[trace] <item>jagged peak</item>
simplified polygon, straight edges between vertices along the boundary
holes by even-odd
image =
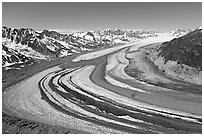
[[[175,28],[177,29],[170,31],[173,32],[188,32],[193,31],[191,29],[183,28]]]
[[[202,33],[202,25],[201,27],[200,25],[199,30],[201,30]]]

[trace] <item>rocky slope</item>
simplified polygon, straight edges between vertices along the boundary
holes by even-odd
[[[202,80],[201,81],[202,75],[202,30],[203,29],[199,28],[181,37],[177,38],[174,39],[169,42],[166,42],[159,46],[158,46],[150,51],[152,61],[158,66],[165,72],[170,75],[179,79],[193,83],[196,83],[201,84]]]
[[[165,58],[165,61],[171,60],[172,61],[176,61],[179,63],[194,67],[201,71],[202,67],[202,34],[201,29],[197,29],[189,33],[182,37],[173,39],[172,41],[164,43],[162,47],[161,46],[161,51],[159,55]]]

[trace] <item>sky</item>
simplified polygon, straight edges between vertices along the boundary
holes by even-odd
[[[193,29],[202,25],[202,2],[188,3],[166,3],[168,2],[160,3],[156,2],[152,3],[148,2],[142,3],[137,2],[117,3],[98,3],[100,2],[92,3],[79,3],[61,2],[55,3],[41,2],[35,3],[27,2],[29,3],[9,2],[2,2],[2,25],[5,26],[15,28],[32,28],[36,30],[40,30],[47,29],[63,32],[88,31],[86,30],[99,30],[111,28],[128,29],[139,29],[161,31],[167,31],[174,30],[177,28],[186,28]]]

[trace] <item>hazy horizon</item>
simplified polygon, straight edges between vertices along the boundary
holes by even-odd
[[[125,29],[139,29],[161,31],[168,31],[173,30],[177,28],[193,29],[202,25],[202,2],[169,3],[165,2],[163,3],[153,2],[155,3],[148,2],[144,3],[140,2],[116,3],[102,3],[98,2],[94,3],[79,3],[61,2],[57,3],[51,2],[27,2],[20,3],[12,2],[2,2],[2,25],[15,28],[32,28],[36,30],[40,30],[47,29],[64,32],[70,32],[92,30],[110,29],[114,28]]]

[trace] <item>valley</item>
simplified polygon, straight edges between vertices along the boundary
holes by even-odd
[[[118,134],[131,133],[138,134],[146,133],[150,134],[159,133],[171,134],[176,133],[202,133],[202,89],[200,83],[194,83],[174,77],[165,72],[156,65],[152,58],[157,58],[150,51],[157,50],[165,40],[171,40],[170,35],[160,34],[159,36],[146,38],[141,40],[132,39],[128,42],[115,44],[100,48],[92,49],[88,51],[76,52],[71,55],[60,57],[52,57],[47,60],[31,58],[33,60],[31,65],[26,63],[4,66],[2,87],[3,91],[3,133],[88,133],[101,134],[105,133]],[[11,48],[18,50],[19,48]]]
[[[173,90],[151,85],[151,90],[148,83],[142,83],[142,81],[136,80],[132,77],[127,75],[124,70],[124,67],[128,64],[123,55],[127,51],[128,47],[122,48],[122,45],[120,51],[118,47],[110,52],[98,56],[92,55],[94,53],[79,56],[74,59],[66,59],[59,65],[52,68],[49,68],[30,77],[17,84],[6,89],[3,94],[3,108],[5,113],[30,120],[62,127],[77,131],[91,133],[201,133],[201,128],[200,124],[201,118],[201,103],[199,95],[194,94],[189,96],[188,93]],[[123,82],[126,86],[115,83],[109,79],[113,79],[119,82]],[[179,98],[178,102],[174,100]],[[76,59],[80,57],[83,59]],[[136,44],[132,46],[138,46]],[[161,120],[158,122],[155,120]]]
[[[73,1],[53,2],[49,1],[43,2],[12,2],[2,1],[1,55],[2,85],[2,134],[121,134],[188,134],[192,135],[203,134],[202,123],[202,2],[147,2],[125,1],[119,2],[115,1],[105,2]]]

